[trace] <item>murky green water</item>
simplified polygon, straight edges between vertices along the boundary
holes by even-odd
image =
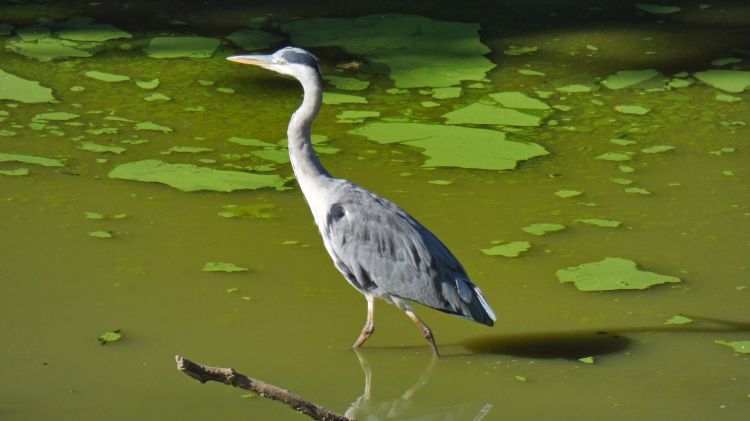
[[[712,69],[749,71],[750,8],[740,2],[712,2],[707,9],[687,1],[676,14],[656,15],[638,11],[634,5],[591,2],[517,4],[416,7],[349,3],[340,7],[186,5],[178,11],[150,9],[141,3],[109,4],[0,3],[0,22],[24,29],[43,16],[57,23],[77,14],[133,32],[133,40],[114,40],[93,57],[42,62],[0,48],[0,69],[51,88],[58,103],[26,104],[0,100],[0,128],[16,134],[0,137],[0,152],[63,159],[63,168],[4,162],[0,170],[29,169],[26,176],[0,175],[0,345],[5,380],[0,387],[0,419],[213,419],[230,416],[257,419],[304,419],[280,405],[214,384],[203,386],[174,371],[175,353],[209,365],[226,366],[288,388],[331,409],[363,419],[632,419],[636,418],[745,419],[750,411],[748,357],[714,341],[749,341],[750,172],[747,91],[730,93],[695,80],[695,73]],[[401,94],[385,93],[395,85],[381,69],[337,70],[337,64],[368,61],[335,48],[316,48],[324,72],[371,81],[366,91],[328,90],[367,97],[368,104],[325,105],[313,131],[328,138],[322,160],[332,173],[356,182],[404,206],[447,243],[485,293],[499,318],[492,329],[427,309],[417,311],[433,329],[444,357],[430,365],[430,351],[413,325],[400,311],[381,302],[376,305],[377,331],[358,356],[349,349],[365,319],[365,301],[332,267],[299,189],[261,190],[183,192],[162,184],[109,179],[107,175],[116,165],[148,159],[235,171],[259,170],[291,177],[289,165],[249,154],[260,149],[226,141],[232,136],[275,143],[284,138],[287,119],[301,98],[297,83],[224,61],[241,50],[226,41],[206,59],[152,59],[140,51],[152,36],[183,34],[219,38],[246,26],[252,18],[274,13],[264,26],[298,17],[360,16],[383,12],[410,13],[442,21],[477,22],[494,67],[481,87],[465,88],[458,98],[436,99],[414,87]],[[514,90],[562,106],[543,112],[539,127],[467,125],[507,133],[506,139],[538,143],[551,153],[521,162],[514,171],[422,166],[428,158],[412,145],[379,143],[347,133],[368,123],[337,123],[342,110],[379,111],[381,116],[368,120],[443,124],[447,113],[475,103],[494,104],[488,94]],[[584,292],[557,280],[556,271],[609,257],[634,260],[642,269],[681,278],[682,282],[629,291]],[[619,70],[656,69],[662,77],[656,85],[611,91],[600,83]],[[531,249],[515,258],[484,255],[480,250],[511,241],[529,241]],[[57,120],[35,128],[33,117],[47,112],[74,112],[78,126]],[[219,217],[229,205],[260,207],[262,216]],[[563,224],[566,229],[537,237],[521,229],[535,223]],[[130,81],[109,84],[82,75],[92,70],[130,76]],[[250,270],[234,273],[201,271],[207,262],[230,262]],[[622,221],[618,228],[598,227],[575,221],[586,217]],[[121,329],[122,340],[101,347],[95,338],[112,329]],[[128,149],[120,154],[79,149],[86,142]],[[645,116],[614,112],[617,105],[638,105],[651,109]],[[137,131],[134,123],[148,121],[169,127],[173,132]],[[212,148],[212,152],[162,154],[173,146]],[[538,51],[516,56],[502,53],[512,45],[540,47]],[[556,89],[573,83],[589,86],[592,92],[568,93]],[[595,158],[612,151],[632,159],[617,163]],[[160,80],[156,90],[139,89],[134,80]],[[640,150],[659,144],[675,149],[651,155]],[[675,314],[689,317],[692,324],[665,325]],[[681,71],[688,87],[667,87]],[[573,189],[583,194],[562,199],[554,193]],[[370,397],[364,397],[366,370],[371,373]],[[143,101],[156,91],[172,100]],[[117,133],[89,133],[103,127],[117,128]],[[712,65],[719,58],[737,58],[735,63]],[[609,139],[629,139],[637,143],[619,146]],[[651,194],[626,193],[625,188],[643,188]],[[543,77],[518,73],[522,69],[543,72]],[[733,103],[715,99],[718,94],[736,97]],[[96,231],[109,232],[113,238],[90,237]],[[103,219],[86,218],[86,211],[104,215]],[[109,115],[133,121],[104,120]],[[279,28],[262,27],[281,36]]]

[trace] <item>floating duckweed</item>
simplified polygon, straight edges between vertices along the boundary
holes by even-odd
[[[187,164],[172,164],[157,160],[144,160],[118,165],[107,175],[111,178],[148,182],[162,183],[186,192],[204,190],[227,192],[246,189],[273,188],[280,190],[284,189],[285,180],[277,175],[256,174],[243,172],[218,170]]]
[[[207,272],[240,272],[247,271],[250,269],[243,267],[239,266],[232,263],[224,262],[207,262],[201,270]]]
[[[632,159],[632,157],[630,154],[617,152],[608,152],[597,156],[595,159],[600,160],[613,161],[617,162],[624,161],[628,161]]]
[[[160,101],[168,101],[172,99],[168,96],[161,93],[156,92],[144,97],[144,100],[149,102]]]
[[[487,255],[495,256],[514,257],[518,257],[522,253],[526,252],[531,248],[531,244],[526,241],[516,241],[508,243],[499,245],[489,248],[485,249],[481,249],[481,252]]]
[[[114,74],[105,72],[97,71],[88,71],[83,74],[90,78],[101,81],[113,83],[116,82],[120,82],[130,80],[130,77],[123,75]]]
[[[723,70],[711,69],[711,70],[695,73],[694,76],[699,80],[713,87],[732,93],[741,93],[750,86],[750,71],[730,70]]]
[[[555,274],[561,283],[574,283],[577,289],[581,291],[603,291],[637,289],[645,289],[654,285],[681,282],[680,278],[639,270],[636,263],[628,259],[608,257],[600,261],[558,270]]]
[[[156,89],[159,85],[160,81],[157,77],[156,79],[148,80],[136,80],[136,82],[135,82],[137,86],[143,89],[150,90]]]
[[[436,99],[445,99],[456,98],[460,97],[462,91],[462,87],[439,87],[437,88],[433,88],[431,96]]]
[[[731,347],[735,352],[743,354],[750,354],[750,341],[729,341],[715,340],[714,343],[726,346]]]
[[[603,219],[595,218],[588,218],[584,219],[578,219],[574,221],[579,222],[586,224],[601,227],[612,228],[616,228],[621,225],[621,221]]]
[[[624,185],[629,185],[633,183],[633,180],[628,179],[624,178],[613,178],[612,181],[617,184]]]
[[[516,71],[520,74],[528,76],[544,76],[547,75],[543,72],[533,70],[529,69],[520,69]]]
[[[146,122],[140,122],[135,125],[135,130],[142,130],[157,131],[165,133],[173,131],[171,128],[164,126],[148,121]]]
[[[664,324],[669,325],[681,325],[688,324],[693,322],[693,320],[689,318],[682,315],[676,315],[670,318],[671,319],[666,320]]]
[[[652,194],[651,193],[651,192],[643,188],[631,187],[623,189],[627,193],[635,194],[648,195]]]
[[[637,142],[631,140],[625,139],[616,138],[614,139],[610,139],[609,141],[614,144],[622,146],[626,146],[636,144]]]
[[[364,104],[368,102],[366,98],[361,96],[327,92],[324,92],[322,100],[324,104],[333,105],[353,103]]]
[[[369,81],[359,79],[351,77],[331,76],[326,76],[325,80],[333,85],[335,88],[345,90],[354,91],[358,91],[367,89],[370,84]]]
[[[674,146],[662,145],[656,145],[647,148],[641,149],[642,154],[643,153],[652,154],[657,154],[662,153],[673,150],[676,148]]]
[[[124,153],[127,149],[123,147],[102,145],[91,142],[84,142],[79,145],[78,148],[84,150],[100,153],[109,153],[120,154]]]
[[[715,98],[717,101],[730,103],[737,102],[742,100],[742,98],[736,96],[720,93],[716,93]]]
[[[266,150],[254,151],[253,150],[252,154],[266,160],[281,164],[287,163],[291,161],[288,154],[285,150],[273,149],[264,149]]]
[[[233,88],[225,87],[220,87],[216,88],[217,93],[218,92],[227,94],[231,94],[235,93],[235,90]]]
[[[270,143],[255,139],[249,139],[237,137],[231,137],[227,139],[227,141],[241,145],[246,146],[272,147],[276,146]]]
[[[50,102],[55,99],[50,88],[41,86],[39,82],[25,79],[6,72],[0,69],[0,100],[8,100],[26,103],[41,103]]]
[[[65,112],[50,112],[48,113],[44,113],[38,114],[32,118],[32,121],[66,121],[74,119],[80,116],[77,114]]]
[[[641,83],[649,80],[659,75],[659,72],[653,69],[647,69],[643,70],[629,70],[619,71],[615,74],[608,77],[601,82],[606,87],[613,90],[629,88],[633,87]]]
[[[564,190],[559,190],[554,193],[557,196],[561,198],[569,198],[578,196],[582,194],[583,193],[577,190],[563,189]]]
[[[432,101],[423,101],[419,104],[423,107],[428,108],[432,108],[440,106],[440,103],[439,103]]]
[[[545,148],[537,144],[517,142],[506,140],[503,132],[491,130],[432,124],[376,122],[350,131],[350,133],[364,136],[379,143],[401,143],[423,149],[423,153],[429,157],[423,166],[430,167],[453,167],[498,170],[513,169],[521,161],[550,154]]]
[[[650,109],[637,105],[619,105],[614,107],[614,110],[619,113],[637,115],[644,115],[651,111]]]
[[[30,171],[30,170],[26,168],[20,167],[21,168],[17,168],[9,170],[0,170],[0,175],[11,176],[24,176],[29,175]]]
[[[233,218],[246,216],[251,218],[268,219],[278,217],[273,212],[277,205],[272,204],[260,204],[240,206],[231,204],[222,206],[224,210],[218,213],[219,216],[226,218]]]
[[[484,124],[497,125],[520,126],[539,126],[541,119],[533,115],[523,113],[514,109],[494,106],[479,103],[475,103],[468,106],[452,111],[442,116],[447,119],[447,124]]]
[[[91,42],[95,42],[99,43],[114,39],[125,39],[132,38],[132,34],[117,28],[109,24],[88,24],[81,26],[76,26],[56,31],[56,35],[61,38],[76,41]]]
[[[495,65],[483,55],[491,51],[480,41],[478,24],[470,23],[437,21],[421,16],[401,14],[380,14],[351,18],[325,18],[303,19],[282,24],[281,28],[289,34],[294,44],[311,47],[338,46],[351,54],[364,56],[373,62],[386,65],[397,88],[430,87],[444,87],[455,86],[464,80],[482,81]]]
[[[57,159],[27,155],[16,154],[8,153],[0,153],[0,162],[16,162],[39,165],[49,167],[59,167],[64,166],[63,162]]]
[[[528,226],[522,228],[522,230],[530,234],[538,236],[542,236],[550,232],[555,232],[563,230],[567,227],[561,224],[549,223],[538,223],[536,224],[532,224]]]
[[[105,218],[106,217],[102,214],[97,212],[86,211],[84,214],[85,218],[95,220],[101,220]]]
[[[194,36],[167,36],[165,37],[154,37],[144,50],[149,57],[161,59],[168,58],[206,58],[211,57],[220,43],[219,39]]]
[[[375,111],[353,110],[345,110],[340,113],[336,116],[337,122],[342,123],[361,123],[367,118],[379,117],[381,112]]]
[[[169,154],[170,153],[191,153],[193,154],[214,151],[210,148],[190,146],[173,146],[163,153]]]
[[[521,46],[511,45],[503,51],[503,54],[511,56],[517,56],[529,54],[534,53],[540,50],[538,46]]]
[[[520,92],[514,91],[509,92],[502,92],[490,94],[491,98],[499,103],[504,107],[509,108],[526,109],[547,110],[551,107],[544,102],[535,98],[530,97]]]
[[[586,364],[593,364],[595,363],[594,358],[593,356],[589,356],[587,357],[583,357],[578,359],[578,361],[579,361]]]
[[[93,231],[86,233],[91,237],[106,239],[111,238],[114,236],[113,235],[110,231],[106,231],[98,230],[97,231]]]

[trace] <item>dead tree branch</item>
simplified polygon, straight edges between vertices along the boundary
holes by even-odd
[[[177,363],[177,369],[202,383],[213,381],[219,382],[253,392],[261,396],[278,401],[316,420],[327,421],[354,421],[349,418],[339,415],[284,389],[244,375],[237,372],[232,368],[224,368],[205,366],[195,363],[177,354],[175,358]]]

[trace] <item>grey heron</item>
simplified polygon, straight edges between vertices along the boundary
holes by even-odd
[[[323,167],[314,150],[311,141],[311,126],[321,107],[323,88],[323,79],[316,57],[304,49],[293,47],[285,47],[269,55],[242,55],[227,57],[229,61],[257,66],[297,79],[302,85],[304,94],[302,103],[291,117],[288,126],[288,149],[294,174],[312,213],[326,249],[332,258],[335,266],[352,286],[363,294],[367,301],[367,320],[353,347],[359,349],[374,331],[374,298],[380,298],[398,307],[418,326],[435,356],[439,355],[431,330],[412,310],[409,302],[414,302],[490,326],[495,322],[495,315],[479,288],[473,283],[458,260],[437,237],[397,205],[349,181],[334,177]]]

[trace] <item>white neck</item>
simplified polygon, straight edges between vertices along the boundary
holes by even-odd
[[[316,155],[311,142],[311,125],[321,107],[322,97],[322,84],[318,73],[311,73],[299,78],[304,90],[304,98],[302,103],[292,116],[290,120],[287,133],[288,137],[288,148],[292,167],[298,183],[314,215],[317,223],[321,208],[326,205],[321,202],[322,198],[320,194],[324,191],[325,183],[333,178],[323,166]]]

